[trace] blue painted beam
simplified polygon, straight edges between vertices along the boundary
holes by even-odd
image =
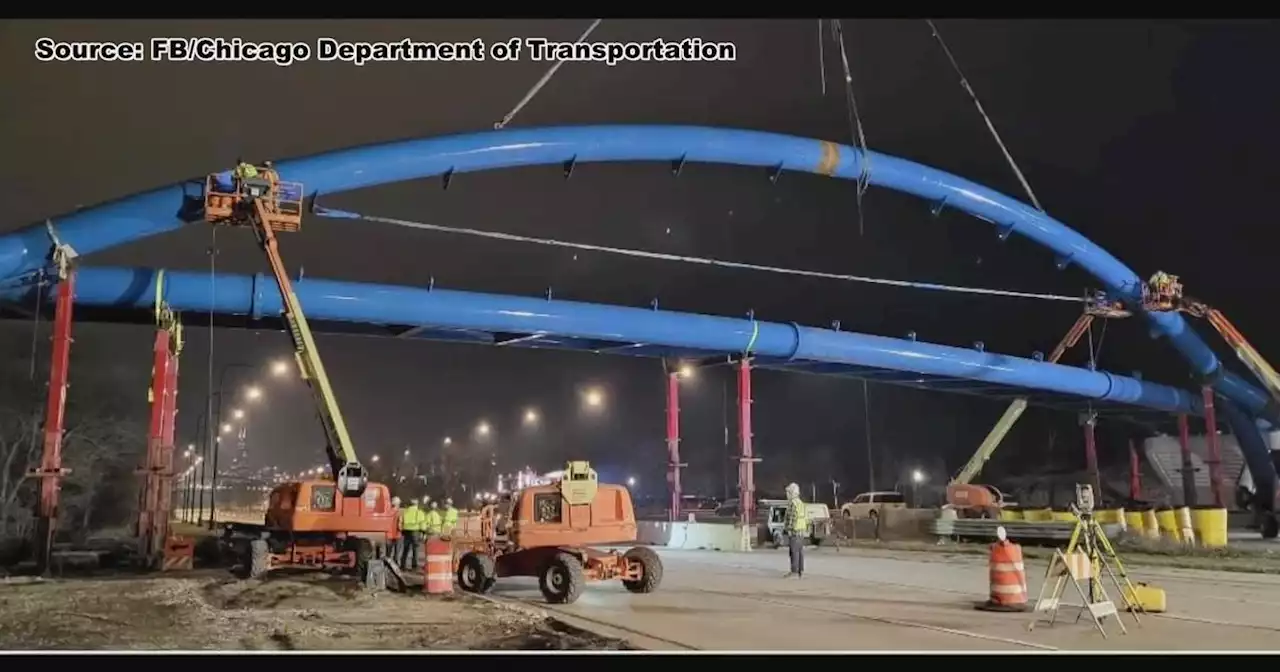
[[[1135,405],[1175,413],[1200,413],[1199,396],[1171,387],[1106,373],[980,351],[849,332],[732,318],[546,299],[304,278],[295,283],[296,292],[311,319],[515,334],[545,334],[597,342],[641,342],[654,346],[731,353],[748,351],[762,357],[847,364],[1050,391],[1092,399]],[[282,305],[273,279],[265,275],[218,275],[215,282],[204,272],[164,271],[162,296],[174,310],[265,317],[280,316]],[[154,305],[158,272],[152,269],[88,267],[78,270],[76,305],[121,309],[150,310]]]

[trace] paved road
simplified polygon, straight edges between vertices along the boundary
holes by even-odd
[[[986,599],[987,579],[984,559],[946,554],[823,549],[808,554],[806,577],[800,581],[781,579],[787,563],[785,551],[759,550],[749,553],[661,550],[666,573],[660,591],[649,595],[630,595],[618,584],[592,584],[576,604],[549,609],[569,622],[630,639],[643,648],[687,650],[977,650],[1080,649],[1169,651],[1176,650],[1274,650],[1280,647],[1280,576],[1167,569],[1134,569],[1132,578],[1165,588],[1171,609],[1168,615],[1143,617],[1141,626],[1125,615],[1126,635],[1111,621],[1105,641],[1086,619],[1074,624],[1075,614],[1065,608],[1056,625],[1027,630],[1030,614],[997,614],[972,610],[972,603]],[[546,608],[532,580],[504,579],[496,586],[495,595]],[[1045,569],[1044,560],[1028,562],[1029,587],[1034,601]]]

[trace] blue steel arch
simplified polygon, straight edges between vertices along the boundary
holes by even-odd
[[[1127,266],[1067,226],[1035,208],[974,182],[904,159],[812,139],[756,131],[707,127],[602,125],[501,130],[380,144],[278,162],[283,178],[304,183],[310,196],[446,174],[568,162],[669,161],[734,164],[822,174],[853,180],[865,174],[870,184],[906,193],[965,212],[996,226],[1003,237],[1016,232],[1052,250],[1060,263],[1074,263],[1090,273],[1108,292],[1137,306],[1142,279]],[[179,228],[190,218],[192,200],[198,201],[203,182],[185,182],[89,208],[0,237],[0,280],[25,275],[47,264],[51,230],[82,255]],[[1249,419],[1232,425],[1252,465],[1268,450],[1253,417],[1262,417],[1280,427],[1280,413],[1263,392],[1224,368],[1208,346],[1177,313],[1144,313],[1154,335],[1166,337],[1192,366],[1193,373],[1210,382],[1221,397],[1244,412],[1229,417]],[[1254,478],[1257,483],[1271,482],[1275,478]]]

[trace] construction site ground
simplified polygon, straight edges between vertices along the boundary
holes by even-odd
[[[302,573],[249,581],[234,580],[225,569],[147,575],[125,574],[71,577],[35,582],[14,577],[0,582],[0,648],[10,650],[55,649],[74,650],[135,649],[206,650],[508,650],[615,649],[627,647],[623,642],[573,628],[533,611],[462,595],[427,598],[418,589],[408,594],[363,592],[353,580],[320,573]]]
[[[575,605],[548,608],[556,617],[610,636],[624,637],[640,648],[676,650],[1150,650],[1273,650],[1280,627],[1280,576],[1134,566],[1132,578],[1166,589],[1170,612],[1142,617],[1141,626],[1125,615],[1129,634],[1123,636],[1114,622],[1108,622],[1105,640],[1085,617],[1076,623],[1077,608],[1064,607],[1055,625],[1026,630],[1031,614],[979,612],[973,605],[988,598],[987,558],[965,553],[953,553],[824,548],[809,550],[803,580],[783,579],[788,563],[786,550],[757,550],[749,553],[661,550],[666,572],[661,589],[650,595],[632,595],[616,584],[591,585]],[[494,595],[536,604],[541,600],[531,580],[500,580]],[[1048,561],[1029,559],[1026,564],[1032,602],[1039,590]],[[1078,596],[1068,595],[1065,601],[1078,603]]]
[[[987,557],[956,547],[902,548],[885,543],[877,547],[809,548],[803,580],[784,579],[788,561],[785,549],[760,549],[747,553],[658,549],[666,568],[658,592],[635,596],[616,582],[589,584],[577,604],[562,606],[545,605],[533,579],[500,579],[490,601],[463,595],[427,599],[415,585],[408,594],[362,592],[353,581],[316,573],[277,575],[262,581],[237,581],[224,569],[165,574],[70,577],[35,583],[12,580],[0,582],[0,649],[359,649],[368,650],[457,649],[852,650],[1271,650],[1280,627],[1280,575],[1153,566],[1150,555],[1129,555],[1131,577],[1167,590],[1169,613],[1143,616],[1141,626],[1126,615],[1127,636],[1109,621],[1105,640],[1073,606],[1064,607],[1056,624],[1027,631],[1031,614],[983,612],[972,607],[988,597]],[[1032,602],[1039,590],[1048,561],[1029,550],[1026,573]],[[1256,554],[1250,561],[1273,567],[1278,563],[1272,554]],[[1078,604],[1078,596],[1068,592],[1066,601]]]

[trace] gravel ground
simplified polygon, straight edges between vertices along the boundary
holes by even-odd
[[[365,593],[353,581],[316,572],[276,577],[263,581],[238,581],[221,572],[210,571],[148,576],[110,576],[34,581],[12,579],[0,582],[0,648],[10,650],[50,649],[91,650],[163,649],[168,650],[516,650],[614,650],[631,648],[625,642],[602,638],[530,612],[462,595],[429,598],[421,594]]]

